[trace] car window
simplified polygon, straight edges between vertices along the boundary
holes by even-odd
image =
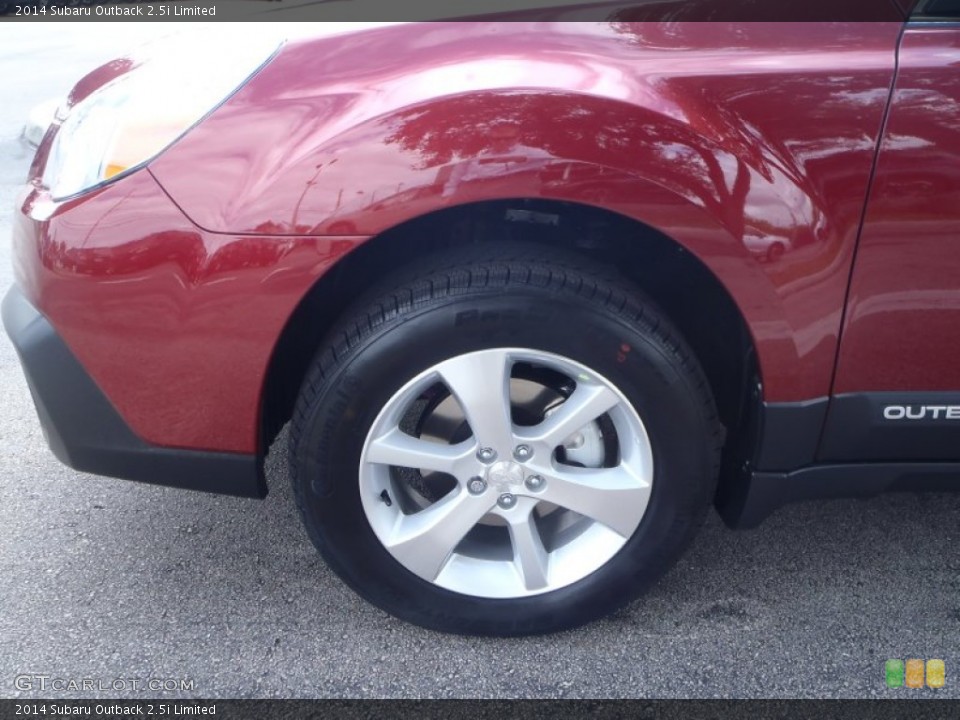
[[[925,0],[919,3],[914,13],[914,18],[921,20],[960,20],[960,0]]]

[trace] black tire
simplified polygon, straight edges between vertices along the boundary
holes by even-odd
[[[608,267],[551,248],[493,243],[444,253],[398,275],[355,306],[318,352],[302,387],[291,426],[290,451],[294,494],[308,534],[331,568],[361,596],[395,616],[431,629],[467,634],[516,635],[550,632],[577,626],[617,610],[643,593],[673,565],[702,523],[714,494],[723,434],[710,389],[693,354],[673,325],[641,292]],[[639,412],[653,448],[655,474],[647,510],[635,532],[606,564],[572,585],[531,597],[492,599],[454,593],[415,576],[390,555],[374,534],[361,506],[358,471],[364,441],[380,409],[406,381],[448,357],[493,347],[525,347],[565,356],[592,369],[611,381]]]

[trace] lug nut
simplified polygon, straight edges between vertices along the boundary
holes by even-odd
[[[485,463],[489,463],[493,462],[497,458],[497,454],[495,450],[491,448],[481,448],[477,453],[477,457],[480,461]]]
[[[509,509],[515,506],[517,501],[515,496],[509,493],[505,493],[500,495],[498,499],[498,504],[501,508],[505,509]]]
[[[528,460],[532,457],[533,453],[532,449],[527,445],[518,445],[514,450],[514,455],[515,459],[522,462]]]
[[[526,477],[525,484],[528,490],[533,491],[539,491],[543,489],[545,485],[545,482],[544,478],[538,475],[534,475],[527,478]]]
[[[486,491],[487,484],[481,477],[472,477],[467,484],[467,488],[470,493],[474,495],[479,495]]]

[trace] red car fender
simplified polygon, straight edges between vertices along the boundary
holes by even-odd
[[[854,243],[893,70],[898,23],[846,24],[782,24],[624,24],[478,24],[383,27],[362,35],[292,43],[245,88],[150,167],[156,178],[195,223],[214,232],[296,235],[375,235],[414,217],[455,205],[493,199],[529,197],[587,203],[631,217],[667,234],[702,260],[730,292],[753,332],[768,400],[784,402],[827,396]],[[751,238],[783,236],[785,253],[766,253]]]

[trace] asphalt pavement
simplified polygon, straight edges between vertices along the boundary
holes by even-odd
[[[782,509],[756,531],[732,532],[712,515],[684,560],[646,597],[615,616],[574,632],[517,640],[467,638],[437,634],[399,622],[360,600],[324,566],[301,528],[291,496],[282,438],[268,459],[269,497],[263,501],[233,499],[82,475],[59,464],[45,445],[25,381],[9,340],[0,332],[0,697],[389,697],[536,697],[960,697],[960,496],[904,494],[870,500],[811,503]],[[12,282],[9,254],[13,201],[31,156],[17,138],[32,105],[66,92],[79,74],[131,42],[159,32],[155,26],[109,27],[6,24],[0,32],[0,293]],[[944,659],[947,685],[941,690],[889,690],[884,685],[884,661],[889,658]],[[96,691],[42,689],[55,679],[95,682]],[[184,690],[153,692],[143,686],[149,679],[180,683]]]

